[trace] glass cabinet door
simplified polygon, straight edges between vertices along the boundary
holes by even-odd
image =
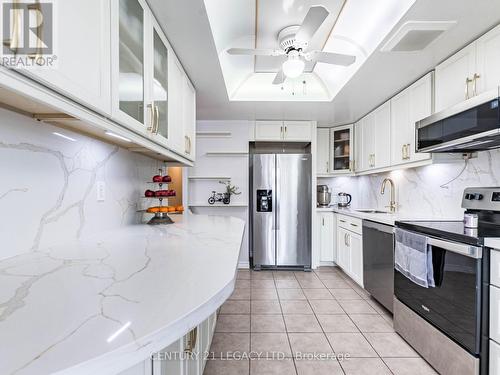
[[[332,173],[350,173],[352,170],[352,162],[353,148],[352,150],[353,142],[353,129],[352,125],[331,129],[331,157]]]
[[[144,9],[138,0],[120,0],[119,5],[119,106],[120,110],[144,125],[144,105],[145,99],[144,80]]]
[[[155,115],[154,127],[153,132],[167,138],[169,137],[168,128],[168,50],[157,30],[153,27],[153,51],[154,55],[153,80],[153,99]]]

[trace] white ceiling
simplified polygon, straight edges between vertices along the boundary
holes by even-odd
[[[148,0],[181,61],[197,90],[197,119],[204,120],[302,119],[315,120],[324,125],[332,125],[353,122],[432,69],[437,64],[462,47],[500,22],[500,0],[418,0],[397,24],[392,28],[396,30],[407,20],[455,20],[459,23],[423,51],[415,53],[380,52],[378,47],[335,97],[332,102],[306,102],[230,101],[226,89],[226,85],[213,36],[213,21],[211,28],[203,0],[192,0],[185,2],[170,0]],[[256,35],[249,25],[238,23],[236,19],[225,18],[225,23],[233,23],[233,31],[237,30],[248,45],[238,46],[253,48],[256,39],[249,40],[248,35]],[[247,0],[243,11],[255,14],[255,0]],[[293,0],[272,1],[266,0],[259,0],[263,2],[288,3]],[[300,3],[309,6],[309,0],[294,0],[296,4]],[[264,62],[259,62],[258,69],[267,69]],[[227,35],[227,41],[234,40],[234,35]],[[391,32],[381,43],[381,47],[390,36]],[[224,9],[220,14],[225,14],[231,10]],[[364,25],[360,23],[359,27],[362,31]]]

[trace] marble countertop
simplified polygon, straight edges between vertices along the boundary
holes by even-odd
[[[486,238],[485,241],[485,246],[495,249],[500,251],[500,238]]]
[[[154,352],[162,350],[212,314],[232,294],[245,223],[241,219],[227,217],[186,214],[175,218],[176,224],[165,226],[134,225],[66,244],[0,261],[0,374],[86,374],[114,374],[146,359]]]
[[[439,217],[431,215],[425,216],[421,215],[417,215],[399,212],[393,213],[368,213],[356,211],[359,209],[367,209],[365,208],[351,208],[353,207],[341,208],[335,205],[328,207],[317,207],[317,212],[333,212],[366,220],[369,220],[393,226],[396,221],[419,221],[434,220],[457,221],[461,221],[464,217]]]

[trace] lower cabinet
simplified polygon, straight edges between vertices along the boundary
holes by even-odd
[[[338,266],[358,284],[363,287],[363,258],[362,235],[362,224],[361,220],[341,215],[337,215],[337,255],[336,262]]]
[[[317,215],[318,239],[319,253],[319,258],[320,262],[328,262],[330,263],[336,261],[336,226],[335,213],[331,212],[318,212]]]
[[[215,328],[216,322],[216,312],[206,320],[186,334],[186,335],[154,355],[152,359],[148,359],[120,373],[119,375],[203,375]]]

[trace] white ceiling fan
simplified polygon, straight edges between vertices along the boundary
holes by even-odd
[[[287,27],[279,32],[278,39],[280,48],[275,50],[266,49],[231,48],[226,51],[232,55],[276,56],[275,57],[287,56],[287,60],[283,63],[282,67],[274,79],[273,84],[282,84],[286,77],[295,78],[299,76],[303,73],[305,66],[305,61],[314,61],[337,65],[348,66],[355,62],[356,56],[341,54],[320,51],[318,50],[308,51],[308,47],[309,43],[317,31],[321,26],[329,14],[328,10],[322,6],[312,6],[309,10],[303,21],[302,25],[296,25]]]

